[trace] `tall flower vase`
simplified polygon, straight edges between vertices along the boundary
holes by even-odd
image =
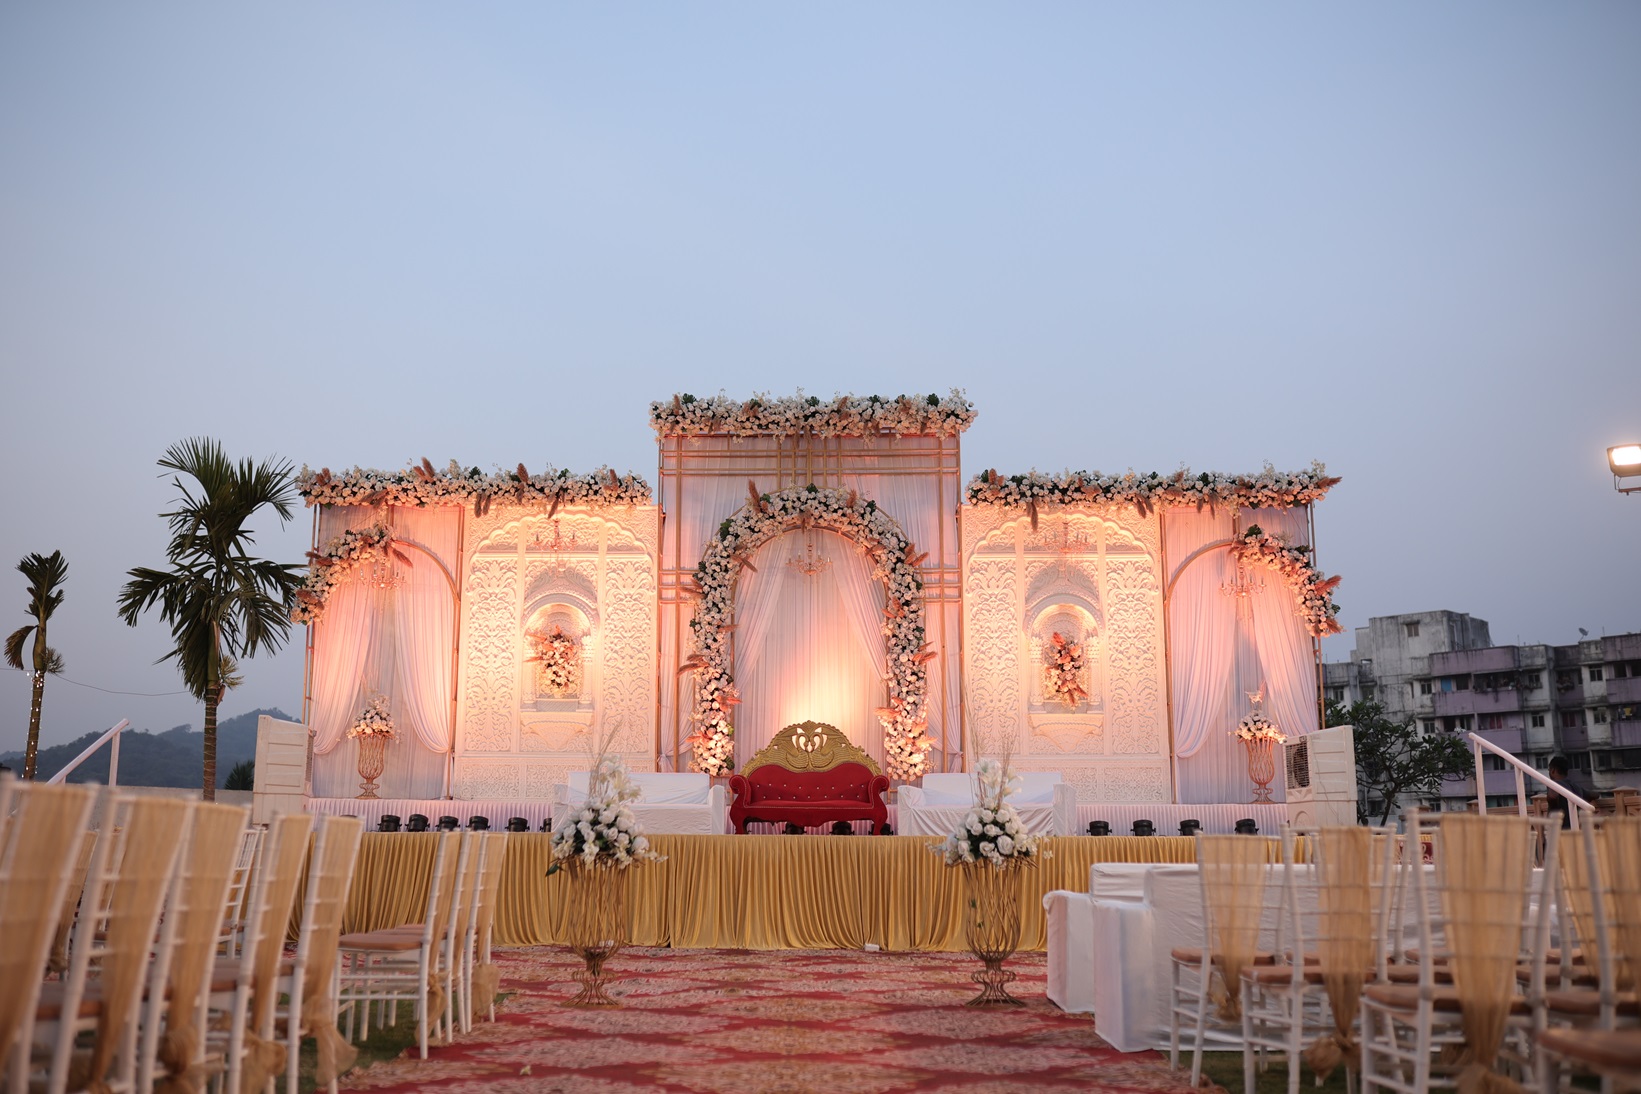
[[[971,975],[974,982],[982,986],[980,994],[967,1002],[967,1006],[1018,1006],[1024,1003],[1008,993],[1005,985],[1017,978],[1014,973],[1003,968],[1003,963],[1017,948],[1021,930],[1020,893],[1020,869],[1025,860],[1011,858],[1001,868],[987,862],[963,863],[965,898],[965,939],[972,954],[982,962],[983,968]]]
[[[1276,741],[1268,736],[1244,740],[1248,753],[1248,773],[1255,786],[1255,793],[1251,804],[1269,804],[1273,802],[1269,787],[1275,775],[1274,749]]]
[[[587,866],[573,859],[566,867],[568,884],[565,936],[570,949],[583,959],[584,967],[573,975],[581,986],[580,991],[562,1005],[578,1007],[617,1007],[622,1005],[606,991],[605,965],[625,944],[628,932],[628,920],[626,903],[628,870],[610,865]]]
[[[358,737],[358,753],[357,770],[362,780],[360,793],[358,799],[378,799],[376,780],[380,778],[385,768],[385,754],[387,739],[384,735],[367,734]]]

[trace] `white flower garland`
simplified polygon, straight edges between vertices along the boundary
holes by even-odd
[[[1194,475],[1184,467],[1169,477],[1158,473],[1113,475],[1081,471],[1052,476],[1035,471],[1006,477],[993,470],[981,473],[969,482],[966,493],[969,504],[1035,510],[1047,506],[1134,506],[1144,515],[1156,508],[1183,505],[1252,508],[1286,508],[1318,501],[1341,480],[1326,475],[1324,464],[1314,461],[1309,469],[1293,473],[1278,472],[1268,463],[1259,475],[1229,475],[1209,471]]]
[[[527,635],[536,653],[529,659],[538,663],[540,676],[545,679],[549,692],[561,697],[578,689],[581,664],[580,649],[576,639],[564,633],[561,627],[555,626],[550,633],[533,632]]]
[[[345,531],[321,549],[308,551],[309,571],[303,584],[295,593],[296,602],[291,612],[291,620],[298,624],[312,624],[323,616],[329,597],[352,573],[364,566],[395,561],[411,566],[411,558],[394,545],[392,533],[386,526],[378,525],[362,529]]]
[[[760,545],[789,527],[806,522],[813,527],[833,531],[853,541],[871,560],[874,577],[886,585],[885,636],[890,704],[876,711],[885,731],[886,762],[891,779],[917,779],[927,770],[933,742],[926,731],[927,662],[937,655],[926,643],[922,582],[916,568],[926,555],[916,553],[893,518],[856,492],[821,488],[811,485],[758,496],[720,526],[695,573],[701,598],[690,624],[695,640],[692,654],[679,668],[696,674],[695,733],[690,737],[695,769],[717,777],[733,770],[733,709],[740,701],[733,680],[730,635],[734,627],[734,579]]]
[[[1000,868],[1016,860],[1030,861],[1047,855],[1039,850],[1037,837],[1026,830],[1015,809],[1006,799],[1020,787],[1020,779],[1010,776],[1007,763],[992,759],[982,759],[974,768],[979,790],[975,806],[968,811],[957,830],[950,834],[943,845],[931,845],[931,849],[942,853],[947,865],[960,865],[985,861]]]
[[[390,708],[388,696],[377,694],[369,702],[356,721],[347,732],[348,738],[377,737],[390,741],[397,740]]]
[[[550,505],[554,513],[562,504],[586,507],[643,505],[652,502],[650,486],[637,475],[620,476],[605,466],[584,476],[550,467],[540,475],[531,474],[522,463],[514,470],[485,475],[476,467],[464,470],[454,459],[444,471],[436,471],[427,459],[400,472],[358,468],[335,475],[327,467],[315,472],[304,466],[295,483],[307,505],[472,506],[480,516],[498,502],[515,505]]]
[[[1233,736],[1240,741],[1255,741],[1269,739],[1279,744],[1285,742],[1287,738],[1273,721],[1266,717],[1257,707],[1242,718],[1233,732]]]
[[[1342,632],[1343,628],[1336,619],[1340,607],[1332,600],[1332,591],[1341,581],[1340,576],[1326,577],[1312,565],[1309,546],[1291,546],[1278,537],[1265,532],[1257,525],[1250,525],[1232,544],[1232,554],[1244,565],[1257,562],[1277,572],[1284,578],[1296,597],[1295,614],[1304,622],[1311,636],[1320,637]]]
[[[572,816],[557,823],[552,838],[552,863],[547,872],[549,876],[574,860],[585,867],[602,866],[624,869],[636,863],[663,860],[661,856],[650,850],[650,844],[628,803],[639,797],[640,792],[632,783],[619,756],[606,755],[600,758],[591,773],[587,797],[579,809],[572,810]]]
[[[977,413],[960,389],[952,389],[948,396],[837,396],[830,400],[799,394],[793,397],[772,398],[762,393],[742,402],[723,395],[703,399],[690,394],[675,394],[671,400],[651,403],[650,422],[659,437],[700,435],[761,436],[789,436],[807,432],[820,437],[859,437],[885,433],[902,436],[955,436],[969,429]]]
[[[1044,698],[1074,707],[1088,696],[1083,681],[1086,662],[1082,644],[1069,641],[1057,631],[1051,635],[1051,644],[1045,655]]]

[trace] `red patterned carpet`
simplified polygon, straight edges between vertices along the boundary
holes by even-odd
[[[961,1006],[976,993],[968,975],[978,966],[965,955],[940,953],[878,954],[844,951],[770,952],[630,949],[610,964],[621,1009],[579,1010],[559,1005],[575,991],[568,974],[575,965],[563,949],[540,947],[498,953],[503,991],[512,993],[493,1024],[482,1023],[453,1046],[435,1049],[425,1063],[409,1055],[345,1076],[342,1087],[349,1090],[475,1092],[573,1091],[595,1094],[661,1090],[684,1094],[824,1091],[828,1094],[944,1090],[982,1094],[1007,1091],[1128,1091],[1175,1094],[1189,1091],[1187,1076],[1173,1074],[1157,1054],[1120,1054],[1096,1036],[1090,1017],[1063,1014],[1045,999],[1046,969],[1043,954],[1025,954],[1010,962],[1025,1008],[981,1009]]]

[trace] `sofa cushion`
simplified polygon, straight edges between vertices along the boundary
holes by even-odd
[[[849,802],[864,803],[869,801],[869,788],[874,775],[861,764],[845,763],[824,771],[814,772],[793,772],[775,765],[764,765],[746,777],[751,789],[751,803],[772,802]]]

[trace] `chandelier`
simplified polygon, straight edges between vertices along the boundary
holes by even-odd
[[[1092,542],[1086,533],[1071,533],[1069,520],[1062,520],[1057,539],[1051,541],[1051,546],[1059,556],[1058,567],[1062,574],[1067,572],[1074,557],[1088,554],[1092,548]]]
[[[817,552],[812,528],[806,528],[804,550],[802,554],[794,554],[788,561],[788,565],[807,577],[813,577],[830,568],[833,562],[830,558]]]
[[[549,540],[544,539],[538,530],[526,548],[531,551],[544,552],[551,556],[551,564],[555,571],[563,572],[568,565],[569,555],[577,549],[577,538],[573,530],[568,537],[563,536],[558,520],[553,520],[553,537]]]
[[[365,572],[364,581],[370,587],[382,592],[389,592],[403,586],[403,579],[390,557],[383,556],[374,560]]]
[[[1233,596],[1243,600],[1265,588],[1263,576],[1250,576],[1244,565],[1238,560],[1233,580],[1221,584],[1222,595]]]

